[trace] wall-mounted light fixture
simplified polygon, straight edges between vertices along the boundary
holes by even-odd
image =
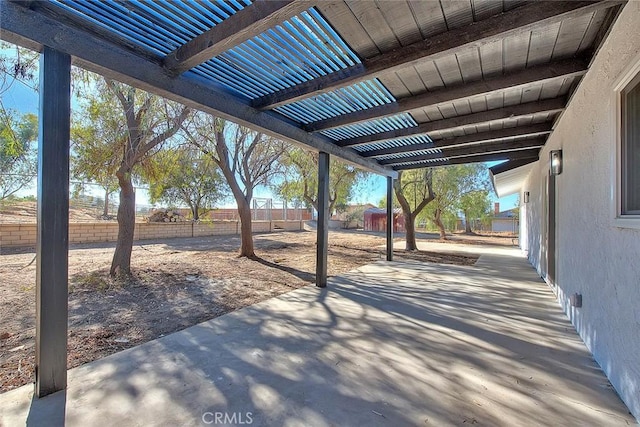
[[[523,202],[526,203],[524,204],[529,203],[529,198],[530,194],[529,191],[525,191],[523,197]]]
[[[550,165],[551,163],[550,171],[551,175],[558,175],[562,173],[562,150],[553,150],[551,151],[550,152]]]

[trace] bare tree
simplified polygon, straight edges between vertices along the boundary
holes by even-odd
[[[255,132],[247,128],[204,113],[197,113],[185,127],[189,140],[213,160],[220,168],[230,188],[236,202],[241,223],[241,238],[240,257],[256,258],[253,244],[251,210],[250,205],[255,188],[259,185],[268,185],[271,180],[279,171],[279,164],[278,159],[286,149],[287,144],[261,133]]]

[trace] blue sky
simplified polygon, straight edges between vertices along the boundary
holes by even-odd
[[[20,82],[15,82],[11,89],[2,95],[2,99],[5,106],[8,108],[14,109],[24,113],[30,112],[37,113],[39,100],[38,98],[38,94],[31,89]]]
[[[2,101],[6,108],[14,109],[24,113],[31,112],[37,114],[39,98],[37,93],[27,86],[17,81],[10,89],[2,95]],[[360,189],[351,202],[357,204],[371,203],[377,205],[386,195],[386,180],[383,176],[373,175]],[[500,203],[501,211],[515,207],[518,195],[516,194],[498,199],[496,195],[492,193],[492,200]],[[275,198],[269,188],[258,187],[253,195],[258,198]],[[137,202],[141,204],[148,204],[148,198],[144,190],[137,191]],[[22,192],[23,195],[30,194],[35,194],[35,187]],[[501,162],[492,162],[487,165],[492,166]],[[1,52],[5,54],[6,50]]]

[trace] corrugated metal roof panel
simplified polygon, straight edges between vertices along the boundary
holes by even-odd
[[[355,151],[364,152],[374,150],[392,148],[412,145],[419,144],[428,144],[433,142],[426,133],[425,135],[419,135],[391,140],[387,140],[364,145],[354,147]]]
[[[398,159],[407,158],[415,156],[433,154],[439,154],[443,152],[437,148],[433,148],[431,149],[420,150],[409,152],[390,154],[378,157],[376,158],[379,160],[394,159]]]
[[[359,58],[315,9],[310,9],[196,67],[189,72],[202,78],[215,80],[245,98],[255,98],[361,63]],[[98,2],[85,0],[53,0],[57,5],[142,47],[160,56],[164,56],[252,3],[248,0],[221,0],[201,2],[178,2],[167,0],[130,0],[123,2],[110,0]]]
[[[191,71],[203,77],[215,79],[247,98],[253,99],[360,63],[359,59],[338,36],[317,11],[311,9],[231,49],[195,68]]]
[[[192,38],[221,22],[252,3],[248,0],[221,0],[211,1],[204,7],[196,2],[176,2],[164,0],[155,1],[145,0],[129,0],[125,2],[110,0],[103,1],[73,0],[52,0],[56,5],[80,16],[99,26],[107,29],[159,55],[165,55],[172,51]]]
[[[321,133],[335,140],[339,140],[351,138],[383,132],[417,126],[417,124],[410,114],[406,113],[401,114],[379,119],[372,120],[360,123],[322,131]]]
[[[305,124],[338,116],[342,114],[347,114],[396,101],[390,93],[377,79],[367,81],[358,83],[353,85],[276,108],[275,110],[284,115]]]
[[[405,166],[413,166],[416,168],[429,167],[430,164],[437,163],[444,161],[446,161],[450,159],[449,157],[440,157],[442,158],[438,158],[416,161],[411,161],[396,163],[393,165],[394,167]]]

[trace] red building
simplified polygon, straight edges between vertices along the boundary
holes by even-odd
[[[386,209],[376,208],[371,208],[364,211],[364,231],[378,231],[382,232],[386,231],[387,217]],[[404,232],[404,218],[401,209],[394,209],[393,218],[393,232]]]

